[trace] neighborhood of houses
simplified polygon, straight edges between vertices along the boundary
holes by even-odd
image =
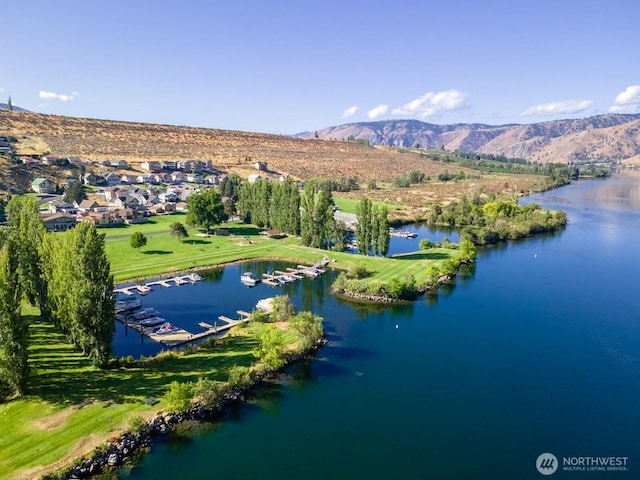
[[[41,211],[46,228],[50,231],[64,231],[75,226],[80,221],[92,222],[96,227],[109,227],[125,224],[141,223],[147,221],[149,216],[187,211],[186,201],[189,196],[206,188],[212,188],[220,183],[227,174],[215,169],[210,160],[187,160],[166,162],[150,161],[142,162],[139,166],[145,173],[131,174],[118,174],[108,169],[98,174],[86,172],[78,178],[70,178],[65,181],[66,186],[75,182],[81,182],[85,185],[93,187],[92,199],[67,204],[61,197],[49,198],[47,211]],[[49,178],[37,177],[31,184],[31,190],[40,195],[52,194],[57,186]],[[39,160],[29,157],[19,157],[23,163],[42,163],[53,164],[60,160],[52,155],[45,155]],[[98,162],[99,166],[122,170],[129,169],[129,165],[123,160]],[[84,161],[71,157],[64,160],[76,165],[91,163],[95,167],[95,162]],[[267,164],[263,162],[255,162],[254,169],[263,172],[267,170]],[[259,174],[251,174],[248,179],[251,183],[264,176]]]

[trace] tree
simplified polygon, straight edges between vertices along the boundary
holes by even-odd
[[[228,220],[228,216],[225,212],[223,203],[219,194],[214,189],[208,189],[203,192],[194,194],[188,197],[187,201],[188,211],[186,221],[187,225],[193,226],[204,227],[208,235],[209,230],[212,225],[219,224]]]
[[[7,111],[13,111],[12,100],[11,102],[11,97],[9,96],[6,106]]]
[[[27,381],[29,368],[28,361],[29,326],[27,317],[21,315],[21,299],[22,295],[18,271],[19,265],[18,246],[14,238],[8,237],[0,250],[0,379],[5,382],[21,394],[26,392]]]
[[[298,332],[300,336],[301,346],[303,349],[307,349],[320,339],[324,334],[322,317],[315,315],[307,311],[299,313],[291,318],[289,323],[290,323],[291,328]]]
[[[268,369],[277,369],[284,365],[284,337],[283,332],[274,325],[269,325],[258,335],[259,344],[253,351],[254,356],[261,360]]]
[[[188,233],[186,229],[182,223],[178,222],[174,222],[170,224],[171,235],[177,237],[180,243],[182,239],[188,237]]]
[[[372,231],[372,203],[368,198],[363,197],[356,206],[356,227],[355,231],[356,237],[356,245],[360,254],[364,255],[368,255],[371,247]]]
[[[378,253],[383,256],[386,256],[389,250],[390,240],[390,228],[388,218],[388,209],[386,206],[382,206],[378,211],[378,219],[377,223],[378,231],[377,245]]]
[[[474,244],[469,239],[465,239],[460,242],[460,258],[461,262],[466,263],[471,263],[475,261],[477,254],[477,250]]]
[[[64,201],[70,203],[75,202],[79,204],[83,200],[87,198],[84,187],[80,181],[71,183],[66,189],[64,196]]]
[[[272,302],[273,310],[271,313],[273,320],[280,322],[289,320],[289,318],[295,314],[295,306],[291,302],[290,298],[286,295],[280,295],[273,298],[273,304]]]
[[[193,384],[190,382],[186,382],[182,383],[177,381],[172,381],[169,386],[169,388],[164,397],[167,404],[167,408],[172,411],[183,412],[187,411],[191,406],[193,395]]]
[[[19,261],[18,266],[18,272],[23,293],[31,305],[36,304],[41,307],[46,307],[46,296],[40,264],[39,247],[46,233],[46,229],[39,212],[36,199],[25,197],[12,197],[7,206],[7,218],[10,234],[15,240],[18,247],[17,253]]]
[[[107,365],[111,352],[113,334],[115,333],[113,287],[113,277],[110,273],[110,267],[105,251],[104,234],[99,234],[94,225],[81,221],[75,228],[65,232],[61,242],[56,246],[53,240],[46,239],[46,247],[42,250],[49,252],[52,258],[48,259],[55,268],[46,274],[49,280],[52,309],[56,321],[67,335],[71,342],[82,350],[84,354],[93,357],[96,365],[103,367]]]
[[[140,252],[140,248],[145,246],[147,244],[147,240],[146,236],[142,233],[138,231],[134,232],[131,236],[130,243],[132,247],[138,249]]]

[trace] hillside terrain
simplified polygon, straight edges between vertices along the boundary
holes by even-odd
[[[588,163],[607,162],[640,165],[640,115],[606,114],[581,119],[559,120],[524,125],[514,124],[496,126],[481,124],[436,125],[415,120],[396,120],[354,123],[325,128],[314,132],[304,132],[295,136],[301,138],[318,138],[342,140],[352,139],[368,141],[372,145],[391,145],[399,147],[456,150],[523,158],[542,163],[556,162],[561,163]]]
[[[11,135],[19,140],[13,147],[19,155],[28,155],[50,153],[60,157],[71,156],[89,160],[124,159],[135,169],[144,160],[166,160],[211,159],[215,167],[223,171],[240,173],[243,177],[256,172],[252,165],[257,161],[266,161],[269,171],[302,179],[314,177],[338,177],[356,176],[362,181],[389,181],[396,176],[416,170],[433,177],[447,168],[443,164],[413,155],[402,155],[397,149],[386,147],[372,147],[351,142],[300,139],[287,136],[225,130],[77,118],[32,113],[0,111],[0,135]]]

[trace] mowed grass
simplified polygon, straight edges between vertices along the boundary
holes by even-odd
[[[359,203],[360,199],[341,197],[339,193],[334,193],[333,197],[334,203],[338,206],[340,210],[346,213],[356,213],[356,205]],[[389,211],[395,210],[399,210],[405,208],[404,205],[393,203],[384,202],[376,201],[372,201],[373,205],[382,206],[386,206]],[[360,197],[366,197],[368,196],[366,192],[362,192]]]
[[[73,349],[53,326],[42,321],[36,316],[32,316],[30,362],[32,369],[29,395],[0,405],[0,479],[33,478],[65,465],[126,428],[128,420],[133,415],[149,416],[163,407],[162,397],[172,381],[197,381],[201,376],[223,382],[227,380],[229,369],[235,365],[249,366],[255,359],[252,353],[257,341],[250,328],[236,330],[229,339],[205,350],[157,358],[142,367],[108,370],[101,370],[94,367],[89,359]],[[148,397],[155,397],[161,402],[153,406],[143,403]],[[286,336],[289,343],[295,342],[296,337],[290,334]]]

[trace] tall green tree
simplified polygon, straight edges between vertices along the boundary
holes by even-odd
[[[225,212],[223,203],[219,194],[213,189],[206,190],[189,196],[187,200],[188,211],[186,221],[187,225],[200,227],[204,227],[208,235],[211,226],[219,224],[228,220],[228,216]]]
[[[7,111],[13,111],[12,101],[10,96],[8,97],[7,106],[6,104]]]
[[[7,206],[7,219],[10,234],[15,240],[18,246],[18,272],[23,293],[30,304],[45,307],[46,292],[46,286],[43,282],[43,278],[40,266],[39,247],[46,232],[42,218],[39,212],[36,199],[28,197],[12,197]]]
[[[28,361],[29,326],[27,317],[21,315],[21,284],[18,271],[19,267],[18,246],[14,238],[8,237],[0,250],[0,379],[5,382],[21,394],[26,392],[29,368]]]
[[[147,244],[147,239],[145,235],[141,232],[137,231],[131,235],[130,242],[132,248],[138,249],[138,251]]]
[[[285,342],[283,332],[274,325],[267,325],[265,329],[258,335],[259,344],[253,351],[254,356],[261,360],[268,368],[273,369],[280,368],[284,363],[284,346]]]
[[[368,256],[371,248],[372,230],[372,202],[367,197],[363,197],[356,205],[356,225],[355,229],[356,239],[356,245],[360,254]]]
[[[111,353],[113,336],[115,332],[113,288],[113,277],[110,273],[110,265],[106,257],[104,235],[98,233],[94,225],[82,221],[73,229],[66,231],[60,243],[56,245],[54,240],[47,239],[43,251],[47,252],[47,261],[56,268],[47,274],[49,278],[51,303],[56,320],[73,344],[82,350],[84,354],[92,357],[97,366],[103,367],[107,365]]]
[[[290,325],[300,336],[301,346],[303,349],[307,349],[320,339],[324,334],[322,317],[315,315],[308,311],[304,311],[297,314],[290,319]]]
[[[83,200],[87,198],[84,187],[80,181],[71,183],[66,189],[64,196],[64,201],[70,203],[75,202],[79,204]]]
[[[389,250],[390,240],[390,228],[388,218],[388,209],[386,206],[382,206],[378,211],[378,217],[377,226],[378,230],[377,245],[377,253],[383,256],[386,256]]]

